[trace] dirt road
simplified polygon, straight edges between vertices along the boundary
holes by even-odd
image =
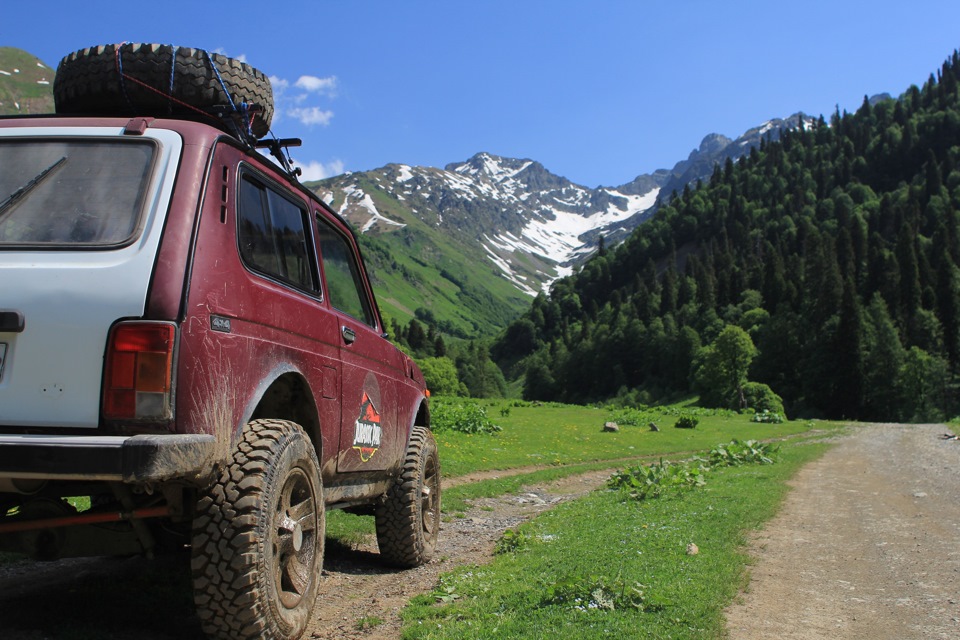
[[[727,612],[732,640],[776,639],[801,640],[854,638],[858,640],[960,638],[960,442],[940,440],[944,426],[856,426],[822,459],[800,470],[783,510],[756,538],[750,590]],[[0,568],[0,637],[12,640],[77,638],[159,640],[202,639],[193,611],[185,562],[105,559],[86,559],[44,564],[25,563]],[[439,574],[459,565],[487,563],[502,532],[562,501],[574,499],[603,484],[609,472],[603,471],[526,489],[520,494],[479,501],[463,517],[445,521],[436,561],[412,571],[385,570],[376,559],[374,542],[354,549],[328,547],[321,600],[307,637],[315,639],[394,640],[400,636],[399,611],[412,596],[434,589]]]
[[[820,460],[802,468],[792,483],[793,488],[780,514],[757,536],[753,549],[757,559],[747,594],[727,612],[731,640],[776,639],[780,640],[847,639],[865,640],[960,639],[960,442],[939,439],[946,429],[941,425],[873,425],[856,428]]]

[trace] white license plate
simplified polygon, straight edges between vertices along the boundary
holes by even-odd
[[[5,356],[7,348],[7,343],[0,343],[0,381],[2,381],[5,361]]]

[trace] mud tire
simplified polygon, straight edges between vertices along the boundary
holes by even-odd
[[[204,118],[196,110],[207,112],[216,107],[230,107],[231,99],[238,108],[243,103],[259,105],[264,111],[255,115],[251,125],[252,133],[258,138],[268,134],[274,111],[273,95],[269,79],[260,71],[243,62],[222,55],[191,48],[177,48],[170,45],[130,43],[123,45],[107,45],[83,49],[67,55],[59,62],[54,82],[55,109],[57,114],[178,117],[193,119]],[[117,50],[119,46],[123,74],[130,77],[124,79],[117,67]],[[211,58],[221,78],[210,65]],[[136,81],[146,84],[152,89],[143,86]]]
[[[389,490],[383,503],[376,508],[375,517],[378,544],[381,556],[389,564],[400,567],[415,567],[426,563],[431,559],[436,548],[440,525],[441,497],[440,465],[436,442],[431,432],[423,427],[414,427],[407,449],[401,473]]]
[[[310,440],[299,425],[287,421],[259,420],[248,423],[230,463],[222,472],[217,482],[199,499],[194,523],[191,565],[195,605],[204,632],[212,638],[285,640],[299,638],[307,627],[316,601],[323,559],[325,514],[318,459]]]

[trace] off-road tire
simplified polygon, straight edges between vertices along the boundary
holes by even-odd
[[[204,632],[213,638],[281,640],[299,638],[306,628],[316,601],[323,557],[325,513],[318,459],[310,440],[298,424],[276,420],[258,420],[247,423],[231,462],[198,501],[193,530],[191,565],[195,604]]]
[[[244,103],[259,106],[263,111],[254,116],[251,127],[254,136],[261,137],[268,133],[274,110],[273,94],[269,79],[260,71],[243,62],[222,55],[191,48],[178,48],[171,45],[129,43],[123,45],[106,45],[79,50],[64,57],[58,65],[54,82],[55,109],[58,114],[181,117],[192,119],[204,119],[196,110],[208,112],[215,107],[229,108],[232,100],[237,109]],[[117,50],[119,46],[123,76],[117,66]],[[211,58],[220,78],[211,66]]]
[[[430,560],[436,548],[440,525],[441,495],[440,465],[436,442],[431,432],[423,427],[413,427],[401,473],[389,490],[383,503],[376,508],[375,517],[378,544],[381,556],[387,563],[401,567],[413,567],[422,565]]]

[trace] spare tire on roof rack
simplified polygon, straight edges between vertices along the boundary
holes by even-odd
[[[240,134],[260,138],[268,133],[274,110],[272,88],[266,75],[244,62],[200,49],[154,44],[126,43],[119,45],[105,45],[83,49],[67,55],[59,62],[54,83],[55,106],[57,114],[148,116],[226,120],[225,124],[239,123]]]

